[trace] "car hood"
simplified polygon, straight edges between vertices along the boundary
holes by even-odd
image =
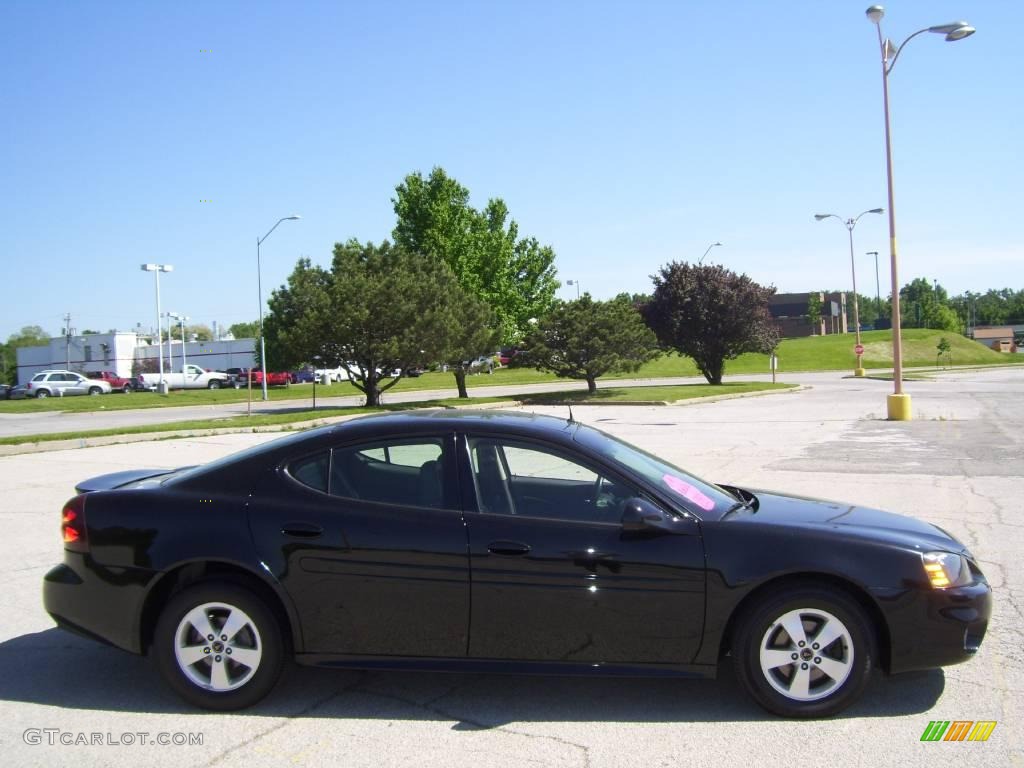
[[[969,555],[965,546],[939,527],[915,518],[872,508],[806,497],[794,496],[769,491],[751,490],[758,502],[754,510],[741,510],[726,517],[726,521],[732,520],[757,524],[776,525],[823,532],[830,531],[838,535],[869,539],[924,551],[937,550],[949,551]]]
[[[104,490],[109,490],[122,487],[130,483],[146,480],[151,480],[180,471],[187,468],[178,468],[174,469],[148,469],[128,470],[96,476],[80,482],[76,485],[76,493],[87,493]]]

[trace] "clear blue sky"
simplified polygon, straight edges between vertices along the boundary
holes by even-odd
[[[352,237],[377,241],[391,236],[393,189],[407,173],[439,165],[469,188],[476,206],[501,196],[525,233],[555,248],[560,279],[578,279],[595,297],[650,290],[649,275],[670,260],[696,260],[713,240],[725,243],[708,257],[786,292],[850,286],[846,232],[837,221],[813,222],[816,211],[848,215],[886,204],[880,78],[876,32],[863,14],[868,2],[604,2],[600,1],[235,3],[227,2],[73,2],[4,0],[0,5],[4,44],[0,50],[0,339],[31,323],[57,335],[65,311],[79,330],[151,326],[155,317],[153,277],[138,270],[141,262],[172,263],[176,271],[161,278],[164,309],[227,325],[257,317],[256,242],[280,217],[299,212],[303,220],[283,223],[263,246],[264,290],[282,284],[299,256],[328,263],[333,243]],[[952,292],[1023,286],[1022,183],[1024,4],[1017,0],[901,2],[888,4],[883,31],[897,41],[921,27],[967,18],[979,33],[955,44],[927,34],[909,44],[891,77],[901,283],[917,276],[937,279]],[[860,292],[874,294],[874,264],[864,251],[882,250],[882,294],[888,292],[886,218],[868,215],[855,231]]]

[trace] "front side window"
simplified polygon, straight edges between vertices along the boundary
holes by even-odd
[[[331,495],[393,505],[441,508],[446,506],[443,478],[443,437],[414,438],[402,438],[344,447],[334,449],[330,470],[329,487]]]
[[[716,485],[707,482],[639,448],[591,427],[580,425],[573,438],[585,447],[597,452],[607,459],[638,475],[669,498],[701,516],[709,515],[714,519],[721,518],[738,500]]]
[[[469,450],[478,508],[482,513],[539,517],[580,522],[621,523],[624,501],[638,494],[636,490],[621,481],[596,471],[576,458],[537,445],[485,438],[469,438]]]

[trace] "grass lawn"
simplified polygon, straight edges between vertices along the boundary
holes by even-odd
[[[41,400],[0,401],[0,413],[26,413],[57,410],[67,411],[121,410],[126,409],[245,402],[248,391],[229,389],[173,391],[167,397],[151,393],[115,394],[96,397],[49,398]],[[944,336],[952,344],[952,366],[1008,364],[1024,364],[1024,354],[1001,354],[958,334],[922,329],[903,330],[904,367],[935,367],[938,341]],[[855,362],[853,333],[782,340],[778,349],[779,373],[833,370],[852,372]],[[647,364],[636,373],[602,377],[601,382],[618,379],[700,376],[692,360],[670,353]],[[492,373],[467,376],[467,388],[565,381],[553,375],[529,369],[501,368]],[[861,334],[865,350],[863,364],[866,369],[892,368],[891,331],[870,331]],[[454,376],[450,373],[432,372],[416,378],[402,379],[384,394],[422,390],[455,389]],[[726,363],[725,375],[769,373],[767,355],[747,354]],[[302,384],[284,388],[269,388],[270,400],[304,400],[311,403],[312,384]],[[348,381],[316,388],[318,398],[361,395]],[[253,390],[254,403],[260,400],[260,390]]]

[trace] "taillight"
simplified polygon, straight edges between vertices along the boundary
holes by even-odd
[[[66,503],[62,512],[61,531],[65,549],[76,552],[88,552],[88,542],[85,521],[85,494],[80,494]]]

